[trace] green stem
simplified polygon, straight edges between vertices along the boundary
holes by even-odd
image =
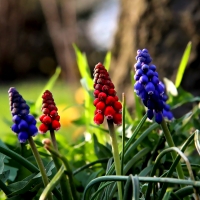
[[[39,199],[40,200],[45,200],[52,190],[58,185],[59,181],[63,175],[64,173],[64,171],[65,169],[63,165],[62,166],[58,171],[54,177],[52,179],[45,189],[43,191]]]
[[[43,163],[39,154],[36,147],[34,142],[31,136],[30,138],[29,136],[28,140],[32,150],[34,156],[36,160],[38,166],[40,170],[40,174],[41,173],[44,186],[45,187],[47,186],[49,182],[46,173]],[[53,200],[53,199],[51,192],[48,196],[48,200]]]
[[[109,120],[107,120],[109,130],[111,139],[112,145],[113,154],[115,167],[116,171],[116,175],[121,175],[121,167],[119,154],[117,140],[115,132],[114,127],[113,121]],[[119,200],[122,200],[123,199],[122,194],[122,186],[121,182],[118,181],[117,183],[118,189]]]
[[[164,119],[164,117],[161,123],[161,126],[163,130],[166,140],[170,148],[171,147],[175,147],[175,145],[172,138],[166,123]],[[176,170],[178,174],[179,179],[184,179],[184,175],[180,162],[177,165]],[[174,160],[175,160],[177,156],[176,152],[172,151],[171,154],[174,162]]]
[[[53,145],[56,151],[58,151],[57,143],[55,135],[55,131],[52,129],[50,129],[50,134]]]
[[[174,143],[170,132],[164,119],[164,117],[161,123],[161,126],[163,130],[163,132],[165,136],[167,142],[169,146],[170,147],[175,147],[175,144]],[[179,161],[176,167],[176,169],[179,179],[184,179],[184,174],[180,163]],[[171,152],[171,153],[173,160],[174,162],[177,156],[176,152],[172,151],[174,152]],[[183,198],[186,200],[189,200],[189,198],[187,197]]]
[[[60,159],[61,159],[64,165],[66,170],[66,174],[68,175],[69,181],[69,185],[71,188],[72,195],[74,200],[78,200],[78,197],[76,192],[76,188],[74,184],[73,175],[73,174],[70,167],[67,159],[56,151],[49,145],[46,144],[45,147],[52,155],[53,158],[53,156]]]
[[[65,199],[70,199],[68,200],[72,199],[72,195],[69,183],[69,181],[65,174],[63,174],[60,179],[60,186],[62,193],[62,198]],[[53,129],[50,129],[50,133],[51,139],[54,149],[58,152],[58,148],[56,139],[55,132]],[[61,162],[60,164],[58,157],[54,155],[52,155],[53,160],[57,169],[57,171],[58,171],[62,164]]]
[[[124,173],[123,170],[124,158],[124,154],[125,150],[124,152],[125,140],[125,103],[126,105],[125,96],[123,92],[122,95],[122,109],[123,107],[122,112],[122,145],[121,160],[121,175],[125,174]]]
[[[63,200],[68,199],[68,200],[72,200],[73,198],[72,199],[72,194],[68,178],[65,174],[63,174],[60,179],[60,187],[62,192],[62,196]],[[55,154],[51,154],[56,167],[57,171],[60,169],[61,169],[62,164],[59,157],[54,155]]]

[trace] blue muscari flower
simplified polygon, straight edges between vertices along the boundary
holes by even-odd
[[[20,143],[25,143],[29,137],[34,136],[38,133],[38,130],[36,126],[36,122],[35,118],[31,115],[29,113],[29,107],[26,103],[26,102],[23,98],[14,87],[11,87],[8,91],[9,94],[10,108],[12,115],[12,120],[14,123],[11,127],[12,131],[16,133],[18,137]]]
[[[155,116],[155,121],[160,124],[162,122],[163,118],[164,117],[170,120],[174,119],[173,118],[173,114],[171,113],[169,105],[165,104],[168,98],[166,94],[165,93],[165,87],[164,85],[159,79],[158,73],[156,71],[156,66],[152,64],[150,64],[152,60],[149,54],[147,49],[142,49],[144,50],[139,50],[137,51],[137,55],[136,57],[137,63],[134,64],[135,72],[134,78],[136,82],[134,86],[134,89],[137,95],[141,98],[144,105],[148,108],[147,113],[148,118],[151,119]]]

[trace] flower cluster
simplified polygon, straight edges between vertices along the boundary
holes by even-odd
[[[25,143],[30,136],[34,136],[37,134],[38,130],[36,126],[36,122],[35,118],[31,115],[29,113],[29,107],[26,103],[26,102],[14,87],[11,87],[8,91],[10,104],[10,108],[13,118],[12,116],[12,120],[14,123],[11,128],[13,132],[15,132],[17,135],[20,143]]]
[[[149,54],[147,49],[142,49],[144,50],[139,50],[138,49],[136,58],[137,62],[134,66],[135,70],[135,73],[134,78],[136,82],[134,86],[134,89],[137,95],[141,98],[144,105],[148,108],[147,113],[148,118],[151,119],[155,116],[155,121],[160,124],[162,122],[163,116],[170,120],[174,117],[170,111],[170,107],[166,103],[167,97],[165,93],[165,89],[164,85],[159,79],[158,74],[156,71],[156,66],[152,64],[150,64],[152,60]]]
[[[160,82],[160,84],[162,84],[164,88],[165,91],[163,95],[164,106],[163,111],[163,116],[169,120],[172,120],[174,117],[171,111],[170,106],[165,102],[168,100],[168,96],[166,94],[166,89],[164,83]]]
[[[99,63],[95,66],[94,71],[94,89],[95,89],[93,94],[94,94],[95,99],[93,103],[96,108],[95,112],[94,121],[97,125],[98,125],[102,124],[104,120],[104,116],[105,116],[107,120],[113,120],[114,124],[120,125],[122,122],[122,116],[121,112],[122,110],[122,106],[120,102],[118,100],[118,96],[117,98],[116,93],[114,85],[111,80],[107,71],[104,66],[100,63]]]
[[[58,110],[56,106],[51,92],[47,90],[43,93],[42,99],[43,97],[42,108],[43,115],[39,116],[41,117],[39,118],[42,123],[39,127],[40,134],[41,133],[45,133],[49,130],[59,130],[61,125],[60,124],[59,119],[60,121],[60,116],[58,114],[57,110]]]

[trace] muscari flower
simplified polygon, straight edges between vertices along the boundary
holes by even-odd
[[[93,94],[95,98],[95,99],[93,103],[96,108],[95,112],[94,121],[97,125],[99,125],[103,123],[104,119],[105,116],[107,120],[112,120],[115,124],[120,125],[122,122],[122,116],[121,112],[122,110],[122,106],[120,102],[118,100],[118,96],[117,98],[116,93],[114,85],[111,80],[107,71],[104,66],[100,63],[99,63],[95,66],[94,71],[94,89],[95,89]]]
[[[42,108],[43,109],[41,109],[43,113],[39,118],[42,123],[39,127],[39,132],[41,133],[45,133],[49,130],[59,130],[61,125],[60,124],[59,119],[60,121],[60,116],[58,114],[58,110],[56,106],[51,92],[47,90],[43,93],[42,99],[43,97]]]
[[[31,115],[29,113],[29,107],[26,103],[26,102],[16,89],[13,87],[11,87],[8,91],[9,94],[10,108],[12,116],[12,120],[14,123],[11,128],[13,132],[15,132],[17,135],[20,143],[25,143],[30,136],[34,136],[37,134],[38,130],[36,126],[36,122],[35,118]]]
[[[170,120],[173,119],[173,115],[170,110],[170,106],[166,104],[167,98],[168,98],[166,94],[165,93],[165,87],[164,85],[159,79],[158,73],[156,71],[156,66],[152,64],[150,64],[152,60],[152,59],[149,54],[147,49],[142,49],[144,50],[139,50],[138,49],[136,58],[137,62],[134,66],[135,70],[135,73],[134,78],[136,82],[134,86],[134,90],[136,93],[141,99],[144,105],[148,108],[147,113],[148,118],[151,119],[155,116],[155,121],[160,124],[162,121],[163,117],[164,117]]]

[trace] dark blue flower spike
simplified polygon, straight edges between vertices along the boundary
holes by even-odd
[[[38,133],[38,130],[36,126],[36,122],[35,118],[31,115],[29,113],[29,107],[26,103],[26,102],[23,98],[14,87],[11,87],[8,91],[10,104],[10,108],[12,116],[12,120],[14,123],[11,128],[13,132],[15,132],[17,135],[20,143],[25,143],[29,137],[34,136]]]
[[[167,95],[165,93],[165,87],[164,85],[159,79],[158,73],[156,71],[156,66],[152,64],[150,64],[152,60],[152,59],[149,54],[147,49],[142,49],[144,50],[139,50],[138,49],[136,58],[137,62],[134,66],[135,70],[135,73],[134,78],[136,82],[134,86],[134,90],[138,96],[142,99],[143,104],[148,108],[147,112],[147,116],[150,120],[151,119],[155,116],[155,121],[160,124],[162,121],[163,117],[168,118],[166,119],[172,120],[173,118],[173,114],[171,113],[169,105],[166,104],[166,100],[168,99]]]

